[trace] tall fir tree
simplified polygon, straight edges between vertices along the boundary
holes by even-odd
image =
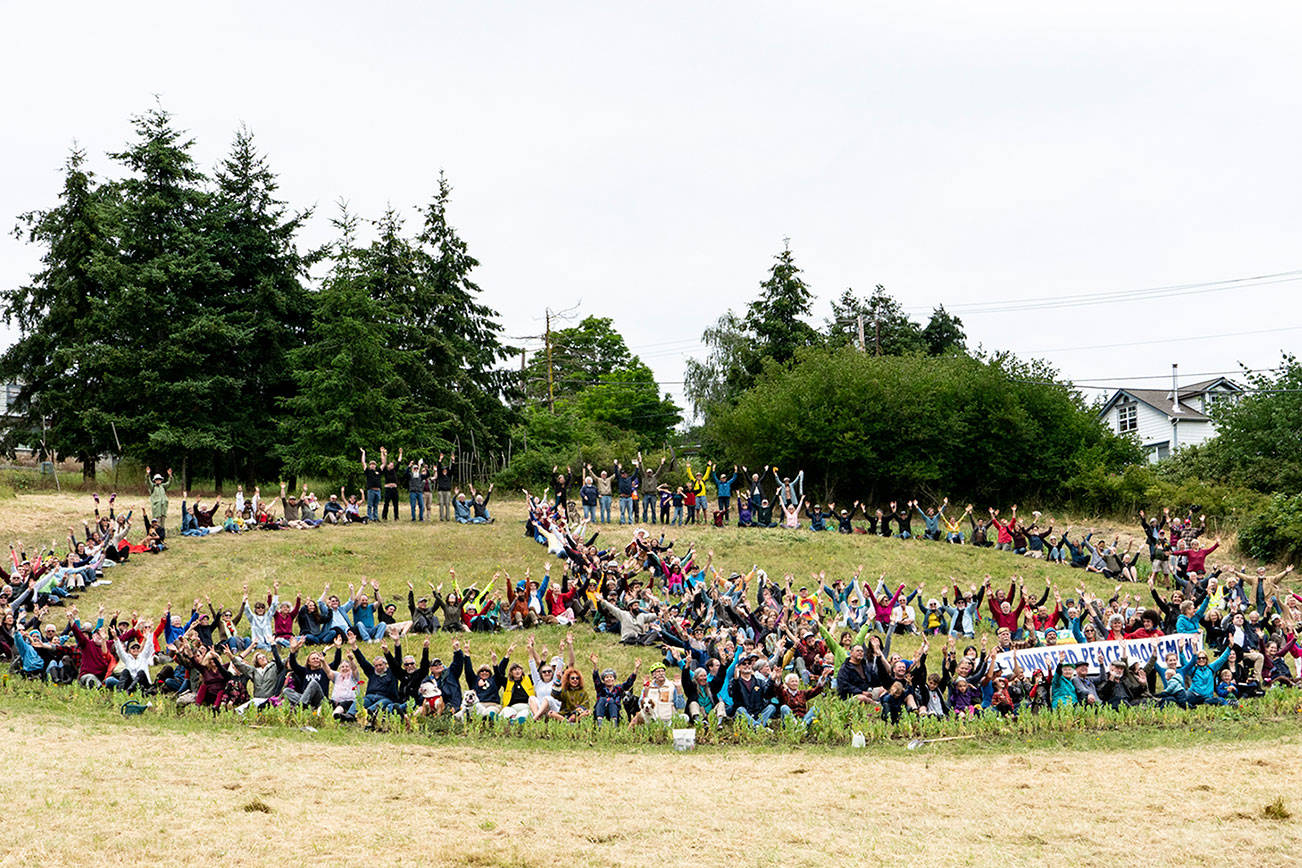
[[[104,269],[111,267],[105,255],[113,249],[114,202],[111,188],[100,187],[85,166],[85,152],[74,147],[65,164],[63,188],[55,208],[22,214],[16,236],[45,247],[40,269],[27,284],[0,293],[6,318],[17,326],[21,337],[0,356],[0,378],[21,384],[5,435],[4,447],[11,452],[19,446],[35,446],[43,440],[49,451],[76,457],[83,465],[83,478],[94,479],[96,458],[114,443],[104,412],[102,383],[92,370],[105,298],[102,288]]]
[[[312,474],[335,480],[356,478],[361,449],[375,451],[380,444],[394,447],[414,442],[418,432],[406,425],[412,418],[409,390],[399,371],[393,348],[396,328],[383,302],[373,294],[369,275],[362,270],[365,259],[356,248],[357,219],[345,211],[332,221],[341,236],[335,247],[332,267],[314,304],[314,313],[305,344],[288,352],[288,361],[298,390],[281,400],[279,440],[287,471],[296,475]]]
[[[817,331],[804,320],[811,312],[812,293],[801,276],[801,269],[796,265],[789,241],[784,241],[783,250],[776,255],[768,278],[761,283],[759,296],[749,304],[745,324],[754,337],[761,356],[781,364],[789,362],[799,348],[817,345],[820,339]]]
[[[803,280],[788,241],[784,241],[783,250],[776,255],[768,277],[760,284],[760,293],[749,305],[743,318],[730,310],[704,332],[702,340],[711,350],[705,362],[688,359],[685,380],[685,390],[697,414],[704,414],[729,406],[751,387],[766,363],[789,364],[799,348],[819,345],[821,339],[817,331],[803,319],[811,312],[812,292]]]
[[[423,331],[426,342],[425,355],[432,377],[415,396],[442,417],[435,424],[447,441],[453,431],[469,438],[479,450],[502,449],[515,418],[506,401],[519,393],[518,377],[504,368],[503,362],[517,353],[502,342],[502,326],[497,322],[498,312],[480,302],[481,291],[471,274],[480,265],[447,217],[452,188],[442,172],[433,198],[421,209],[422,227],[416,238],[418,272],[427,306],[417,312],[419,321],[429,324]]]
[[[319,254],[301,255],[295,241],[311,211],[290,214],[276,195],[279,183],[248,129],[241,128],[235,135],[230,152],[217,170],[213,247],[223,275],[209,306],[220,312],[228,326],[224,333],[238,339],[238,345],[221,348],[218,362],[239,379],[240,400],[229,408],[231,450],[213,456],[213,471],[219,491],[222,479],[231,473],[249,485],[255,480],[274,478],[281,469],[277,451],[266,447],[276,442],[278,409],[296,386],[289,364],[289,352],[303,344],[312,321],[311,298],[303,283],[309,263]]]
[[[217,224],[213,196],[191,154],[194,143],[174,127],[169,113],[158,106],[132,119],[137,138],[123,151],[110,155],[131,173],[116,185],[121,199],[121,233],[118,255],[109,278],[102,363],[104,396],[125,446],[149,463],[178,463],[186,471],[236,447],[230,409],[243,399],[240,378],[232,373],[231,347],[238,347],[244,335],[211,302],[227,276],[215,255],[213,240]]]

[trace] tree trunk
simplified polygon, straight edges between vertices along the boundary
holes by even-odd
[[[223,457],[220,453],[214,452],[213,463],[214,486],[216,495],[221,495],[223,492]]]
[[[96,479],[97,465],[97,456],[83,454],[78,457],[82,464],[82,470],[83,482],[89,482]]]

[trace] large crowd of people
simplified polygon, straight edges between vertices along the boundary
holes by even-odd
[[[1031,714],[1044,707],[1233,704],[1296,681],[1302,596],[1283,585],[1292,568],[1273,575],[1209,563],[1220,542],[1205,547],[1206,521],[1192,513],[1138,514],[1144,542],[1135,550],[1055,527],[1037,512],[1025,523],[1016,508],[951,511],[947,499],[924,508],[916,500],[879,509],[806,503],[802,476],[779,476],[770,502],[759,474],[740,467],[725,477],[709,463],[695,483],[716,485],[715,517],[736,507],[742,526],[770,526],[768,504],[775,501],[785,516],[802,509],[812,527],[913,539],[945,544],[986,546],[1116,580],[1115,591],[1105,599],[1068,580],[1028,591],[1023,580],[949,580],[933,591],[863,574],[772,577],[757,565],[733,572],[716,566],[714,553],[685,549],[642,525],[616,545],[599,544],[599,525],[610,520],[610,495],[589,496],[593,476],[585,476],[578,520],[569,508],[567,475],[556,471],[555,490],[526,496],[524,535],[548,549],[541,574],[462,581],[451,571],[446,582],[393,595],[364,580],[346,592],[284,593],[277,583],[223,607],[197,598],[186,612],[168,605],[154,618],[103,611],[83,620],[79,598],[132,556],[165,551],[170,475],[148,473],[151,494],[140,543],[129,542],[135,511],[117,512],[115,496],[78,534],[70,529],[67,554],[29,554],[11,546],[13,570],[4,575],[0,652],[22,677],[173,698],[175,702],[239,714],[282,705],[352,719],[412,721],[425,716],[635,724],[714,721],[760,728],[785,719],[807,727],[832,703],[856,703],[885,718]],[[307,492],[264,501],[259,490],[225,508],[181,499],[182,535],[365,521],[395,498],[383,474],[356,496],[333,496],[321,509]],[[653,666],[619,673],[595,656],[576,661],[573,630],[588,629],[652,651]],[[631,469],[617,462],[605,485],[619,494],[621,522],[649,522],[658,510],[638,509],[627,487],[667,488],[640,456]],[[1084,656],[1066,652],[1100,643],[1156,643],[1166,636],[1197,637],[1187,653]],[[546,624],[569,628],[552,653],[537,644],[530,628]],[[691,523],[670,494],[657,502],[660,524]],[[1015,651],[1058,651],[1052,667],[1022,666]],[[452,633],[450,659],[430,658],[430,634]],[[424,493],[407,477],[411,515],[420,521]],[[486,523],[489,488],[469,509]],[[396,467],[383,450],[380,463],[363,461],[368,471]],[[435,495],[446,468],[441,459],[431,475]],[[897,637],[919,636],[902,655]]]

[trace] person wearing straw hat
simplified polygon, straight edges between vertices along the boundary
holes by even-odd
[[[166,481],[161,473],[151,473],[151,468],[147,466],[145,470],[149,495],[149,501],[151,516],[157,523],[160,541],[165,538],[165,521],[168,505],[167,489],[174,484],[173,472],[170,467],[167,471]]]

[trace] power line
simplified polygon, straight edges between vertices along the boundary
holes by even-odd
[[[945,308],[947,312],[971,315],[1077,307],[1108,303],[1123,303],[1248,288],[1302,280],[1302,269],[1282,272],[1222,280],[1168,285],[1137,289],[1118,290],[1078,294],[1005,299],[985,302],[959,303]],[[921,311],[931,309],[926,306],[906,306],[904,310]]]
[[[1132,341],[1112,344],[1032,350],[1027,353],[1031,355],[1046,353],[1062,352],[1116,348],[1130,348],[1155,344],[1182,342],[1194,340],[1208,340],[1227,337],[1234,337],[1291,331],[1302,329],[1302,325],[1295,325],[1286,327],[1201,335],[1185,336],[1155,340]]]

